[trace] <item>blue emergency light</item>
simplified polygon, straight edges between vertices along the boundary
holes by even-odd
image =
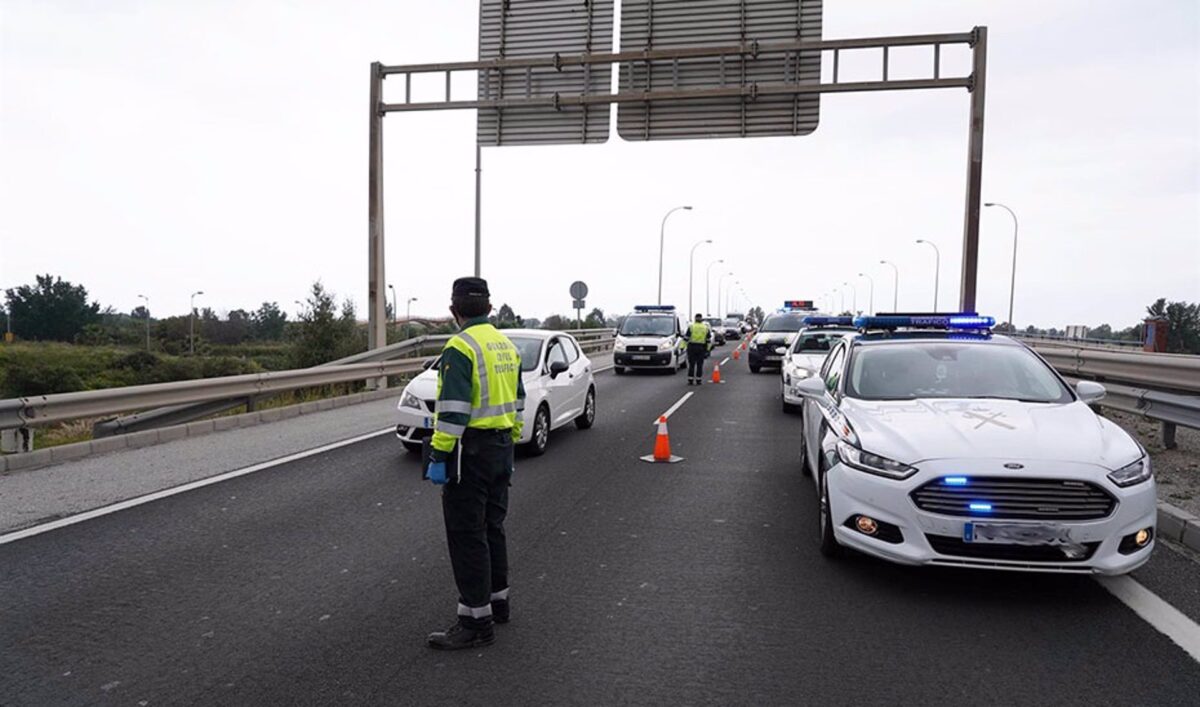
[[[994,318],[989,316],[981,316],[973,312],[944,314],[888,314],[856,317],[853,321],[854,326],[863,329],[886,329],[909,328],[971,330],[990,330],[995,324]]]
[[[851,326],[854,322],[853,318],[848,316],[807,316],[802,320],[802,324],[808,326]]]
[[[645,313],[656,312],[673,312],[677,309],[674,305],[638,305],[633,308],[637,312]]]

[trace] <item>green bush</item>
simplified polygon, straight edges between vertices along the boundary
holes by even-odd
[[[84,388],[84,382],[80,375],[69,367],[60,363],[34,359],[22,359],[10,363],[7,367],[5,379],[6,397],[26,397],[78,391]]]

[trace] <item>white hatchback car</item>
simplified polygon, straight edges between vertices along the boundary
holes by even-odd
[[[561,332],[525,329],[507,329],[502,331],[519,350],[522,363],[522,376],[526,394],[524,429],[519,443],[532,455],[543,454],[548,446],[550,431],[572,422],[580,429],[590,428],[594,423],[596,411],[596,397],[592,363],[572,336]],[[419,453],[424,438],[432,434],[437,385],[437,367],[432,365],[407,385],[398,404],[399,420],[395,433],[407,450]]]
[[[852,318],[847,316],[841,317],[816,315],[806,317],[803,326],[791,344],[782,362],[781,383],[782,411],[786,413],[798,413],[803,402],[803,396],[796,387],[803,380],[815,375],[823,363],[834,342],[842,336],[856,331],[852,325]]]
[[[858,317],[854,323],[865,330],[837,341],[818,374],[800,383],[804,396],[802,450],[804,470],[813,473],[819,505],[821,551],[834,556],[843,545],[897,563],[1027,571],[1120,574],[1132,571],[1149,559],[1154,543],[1157,495],[1148,454],[1128,433],[1088,408],[1105,395],[1102,385],[1084,380],[1072,387],[1026,345],[989,332],[992,319],[962,314]]]

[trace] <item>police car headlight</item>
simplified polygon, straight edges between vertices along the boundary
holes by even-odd
[[[799,368],[799,367],[793,370],[794,377],[797,381],[805,379],[812,376],[814,372],[812,370],[805,368]]]
[[[779,346],[775,348],[775,353],[778,354],[784,354],[788,351],[786,346]]]
[[[671,351],[674,347],[673,341],[667,340],[660,343],[658,347],[658,351]]]
[[[892,479],[900,480],[907,479],[917,472],[916,468],[904,464],[872,453],[866,452],[844,440],[839,440],[837,444],[837,452],[842,463],[858,470]]]
[[[626,351],[626,343],[622,340],[618,338],[614,343],[614,352],[622,353]]]
[[[401,407],[408,407],[417,409],[421,408],[422,404],[420,399],[411,393],[406,391],[403,396],[401,402]]]
[[[1146,481],[1153,477],[1149,455],[1143,455],[1140,459],[1109,474],[1108,478],[1116,485],[1123,488],[1135,485]]]

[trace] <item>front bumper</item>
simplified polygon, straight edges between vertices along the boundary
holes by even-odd
[[[634,368],[671,368],[675,363],[675,357],[674,352],[639,353],[614,353],[614,364],[621,367]]]
[[[1112,512],[1106,518],[1082,521],[1012,520],[944,515],[919,509],[909,494],[918,487],[941,476],[964,474],[963,460],[933,462],[909,479],[897,481],[869,474],[837,463],[827,472],[831,518],[838,543],[874,556],[900,564],[949,566],[1022,571],[1115,575],[1130,572],[1148,561],[1155,542],[1125,555],[1118,550],[1122,538],[1145,528],[1154,528],[1156,521],[1156,491],[1153,479],[1123,490],[1108,482],[1102,469],[1080,464],[1057,464],[1041,470],[1027,469],[1022,474],[1028,477],[1087,481],[1100,486],[1117,500]],[[1082,559],[1071,559],[1053,546],[988,545],[963,542],[965,523],[987,521],[1009,524],[1053,524],[1068,529],[1071,541],[1089,548]],[[848,520],[862,514],[900,529],[899,543],[868,536],[846,526]],[[982,470],[977,476],[998,475]]]
[[[748,357],[750,365],[764,367],[781,367],[786,351],[786,344],[770,345],[761,346],[757,345],[752,345],[748,347]],[[784,349],[784,353],[778,352],[778,349]]]
[[[431,436],[434,422],[434,414],[424,408],[399,407],[396,434],[397,438],[404,442],[419,443],[425,438]]]
[[[803,397],[794,386],[801,381],[806,379],[811,376],[802,377],[797,377],[785,367],[782,374],[782,394],[784,402],[790,405],[799,406],[805,401]]]

